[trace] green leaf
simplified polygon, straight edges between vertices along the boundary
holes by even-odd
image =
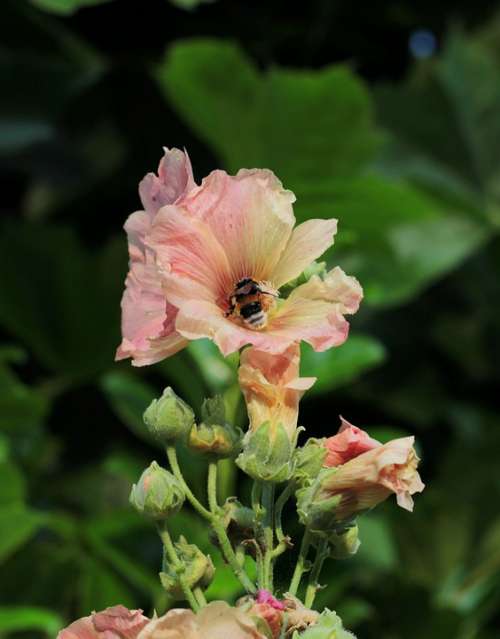
[[[5,225],[0,238],[0,251],[3,256],[4,265],[0,273],[0,323],[9,331],[28,345],[46,367],[66,376],[65,381],[77,381],[93,375],[113,361],[115,348],[119,338],[119,301],[121,293],[121,282],[126,269],[126,248],[122,241],[111,243],[99,254],[91,254],[83,250],[71,229],[32,225]]]
[[[13,503],[4,506],[0,506],[0,562],[5,560],[9,556],[17,550],[31,538],[43,522],[43,516],[29,510],[22,503]]]
[[[219,153],[227,168],[234,171],[242,167],[269,166],[292,190],[298,180],[315,180],[354,174],[371,159],[379,137],[373,125],[372,107],[369,95],[362,82],[344,65],[331,66],[319,71],[294,71],[275,68],[261,74],[243,51],[233,43],[207,39],[194,39],[178,43],[170,49],[162,65],[157,69],[156,76],[168,99],[198,134]]]
[[[379,570],[389,570],[394,569],[398,558],[396,547],[391,531],[387,523],[383,517],[371,513],[359,518],[358,522],[361,545],[355,560]]]
[[[134,608],[134,599],[129,589],[124,585],[123,580],[119,577],[102,562],[92,556],[86,556],[84,561],[82,561],[82,575],[78,607],[81,615],[87,615],[93,610],[102,610],[110,606],[120,604],[132,609]]]
[[[24,502],[26,488],[24,479],[19,469],[14,464],[7,462],[0,462],[0,508],[5,507],[3,506]]]
[[[33,4],[40,9],[53,13],[64,15],[71,15],[81,8],[90,7],[109,2],[112,0],[31,0],[32,4]]]
[[[394,135],[390,154],[384,168],[394,174],[405,175],[431,190],[441,192],[441,198],[447,193],[473,195],[479,214],[498,225],[500,221],[500,151],[498,145],[493,143],[500,135],[500,124],[497,115],[500,106],[499,61],[481,38],[467,38],[456,28],[447,37],[441,55],[431,62],[416,65],[405,86],[382,86],[375,92],[382,121]]]
[[[365,372],[381,364],[387,355],[381,343],[370,337],[358,334],[352,334],[344,344],[339,347],[320,353],[315,352],[310,346],[302,344],[301,375],[317,377],[317,381],[307,394],[327,392],[354,380]]]
[[[55,637],[57,632],[62,629],[64,622],[58,614],[50,610],[38,607],[24,606],[0,606],[0,633],[9,632],[16,632],[39,631],[44,632],[48,638]]]
[[[138,376],[128,372],[116,371],[104,374],[100,380],[100,386],[115,413],[126,426],[138,437],[158,447],[158,441],[150,435],[143,421],[143,413],[158,393]]]

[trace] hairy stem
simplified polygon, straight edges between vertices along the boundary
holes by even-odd
[[[222,554],[247,592],[252,593],[256,592],[255,584],[251,581],[235,553],[223,524],[217,500],[217,463],[212,461],[209,465],[208,478],[208,498],[211,511],[210,519],[213,528],[218,540]]]
[[[311,535],[308,529],[306,527],[301,545],[298,559],[292,579],[290,584],[289,591],[293,596],[296,596],[303,574],[306,569],[307,556],[311,541]]]
[[[314,602],[319,586],[318,581],[323,564],[328,555],[328,542],[326,539],[321,541],[318,547],[314,563],[311,572],[305,596],[305,607],[311,608]]]
[[[277,539],[280,543],[285,541],[286,537],[283,532],[282,523],[282,512],[284,507],[286,503],[293,493],[295,486],[294,482],[290,482],[287,486],[282,492],[276,501],[275,510],[275,525],[276,535]]]
[[[167,556],[175,571],[177,572],[180,584],[185,597],[192,609],[196,612],[200,609],[200,604],[198,600],[195,596],[192,590],[186,582],[183,573],[184,567],[177,554],[166,524],[167,523],[163,522],[158,525],[158,531],[164,547]]]
[[[273,563],[274,537],[273,522],[274,496],[275,488],[274,484],[265,483],[262,489],[262,503],[264,510],[264,519],[263,528],[264,548],[263,587],[272,592],[273,588]]]
[[[182,486],[182,487],[187,498],[195,510],[203,517],[210,520],[212,515],[195,496],[189,487],[184,478],[179,465],[176,450],[174,446],[168,446],[166,450],[172,472]]]

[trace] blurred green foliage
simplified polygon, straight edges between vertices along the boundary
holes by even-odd
[[[139,203],[135,188],[142,175],[156,166],[162,145],[188,147],[198,180],[212,168],[270,167],[297,196],[296,218],[339,217],[339,235],[326,260],[360,277],[367,297],[345,346],[319,355],[304,347],[302,373],[320,378],[304,399],[300,422],[316,437],[334,433],[340,413],[381,440],[407,433],[416,434],[427,488],[410,516],[388,503],[360,521],[362,548],[353,560],[328,564],[318,603],[336,609],[350,628],[366,639],[494,639],[500,601],[500,560],[498,362],[500,354],[499,242],[500,202],[500,20],[465,30],[449,24],[437,55],[410,63],[407,75],[363,77],[351,63],[331,63],[352,53],[326,55],[321,64],[275,64],[261,40],[237,44],[238,24],[230,41],[209,21],[235,12],[222,1],[188,13],[164,3],[154,10],[173,19],[166,38],[157,30],[140,34],[130,53],[118,37],[104,36],[107,19],[116,24],[134,14],[128,2],[36,0],[2,4],[0,59],[0,169],[6,179],[0,228],[0,637],[53,637],[63,622],[114,603],[163,611],[170,603],[160,589],[158,577],[160,545],[153,531],[127,505],[130,486],[150,460],[165,461],[143,428],[141,414],[167,383],[198,410],[205,395],[223,392],[233,419],[245,426],[233,359],[223,360],[211,343],[194,343],[176,357],[144,370],[112,362],[119,337],[119,304],[126,267],[126,243],[119,227]],[[173,530],[208,551],[206,531],[194,514],[179,513]],[[208,594],[213,598],[235,598],[239,593],[237,581],[216,555],[217,577]],[[306,33],[309,22],[319,42],[325,35],[307,12],[297,27],[285,18],[282,33]],[[188,460],[194,491],[202,497],[205,469],[202,460]],[[249,487],[226,466],[221,488],[226,495]],[[341,37],[342,26],[325,18],[326,34]],[[268,47],[278,46],[270,24]],[[290,508],[288,527],[298,532]],[[175,5],[193,8],[196,3],[176,1]]]

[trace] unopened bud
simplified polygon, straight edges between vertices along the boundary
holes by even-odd
[[[188,441],[189,447],[201,453],[214,456],[220,458],[225,458],[233,456],[237,454],[241,447],[241,432],[228,424],[216,424],[210,425],[203,422],[198,425],[193,425],[189,434]]]
[[[185,497],[183,490],[179,482],[171,473],[159,466],[156,462],[152,462],[150,466],[143,472],[137,484],[134,484],[130,495],[130,502],[136,509],[140,513],[155,520],[163,520],[174,514],[182,507]]]
[[[160,398],[154,400],[146,410],[143,417],[144,421],[152,435],[162,443],[167,444],[186,437],[194,423],[194,413],[190,406],[175,394],[171,388],[167,387]]]
[[[292,456],[294,443],[290,439],[285,429],[281,424],[276,425],[266,422],[254,431],[248,431],[243,442],[243,451],[236,460],[237,465],[246,473],[256,480],[267,481],[278,483],[289,480],[292,475],[294,466]]]
[[[168,593],[176,599],[180,599],[184,598],[184,594],[180,579],[180,574],[185,585],[192,589],[199,587],[205,590],[211,584],[215,572],[215,568],[209,555],[205,555],[196,545],[188,543],[182,535],[178,542],[174,543],[176,552],[181,564],[181,569],[173,566],[165,562],[163,571],[159,574],[163,586]]]

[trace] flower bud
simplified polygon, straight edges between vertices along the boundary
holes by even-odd
[[[189,434],[188,440],[188,444],[190,448],[204,454],[212,455],[219,458],[226,458],[236,455],[241,447],[242,432],[228,424],[217,424],[209,425],[203,422],[199,425],[193,425]]]
[[[294,465],[292,457],[295,443],[291,441],[284,427],[280,424],[276,425],[266,422],[254,431],[248,431],[243,441],[243,451],[236,460],[237,465],[246,473],[254,479],[279,483],[286,481],[292,476]]]
[[[155,520],[164,520],[177,512],[182,507],[185,497],[183,490],[179,482],[171,473],[159,466],[156,462],[152,462],[150,466],[143,472],[137,484],[134,484],[130,495],[130,502],[136,509],[140,513]]]
[[[160,398],[154,400],[146,410],[143,416],[144,421],[150,433],[163,444],[167,444],[183,438],[188,434],[194,422],[194,414],[190,406],[177,396],[171,388],[167,387]]]
[[[179,579],[181,573],[185,584],[192,589],[198,587],[204,589],[208,588],[214,577],[215,568],[209,555],[205,555],[196,545],[188,543],[182,535],[178,542],[174,543],[176,552],[182,565],[181,569],[175,567],[165,561],[160,577],[163,586],[170,595],[177,599],[184,599],[184,593]]]
[[[355,639],[355,636],[351,633],[344,629],[341,618],[334,612],[327,609],[318,617],[316,622],[300,634],[300,639]]]

